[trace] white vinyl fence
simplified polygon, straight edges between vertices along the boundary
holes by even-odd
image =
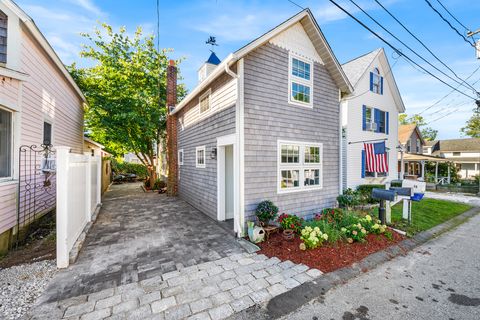
[[[56,148],[57,156],[57,210],[56,214],[57,248],[57,267],[62,268],[68,267],[69,263],[69,256],[70,252],[87,225],[92,220],[92,216],[97,208],[101,203],[101,157],[99,154],[91,155],[91,153],[79,154],[70,153],[70,147],[65,147],[61,146]]]

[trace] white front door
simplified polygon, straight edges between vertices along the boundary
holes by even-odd
[[[225,171],[224,175],[225,177],[225,192],[224,190],[225,198],[225,218],[226,220],[234,218],[234,164],[233,149],[233,145],[228,145],[224,147],[225,149],[225,167],[224,165]]]

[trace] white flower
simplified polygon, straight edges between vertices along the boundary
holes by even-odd
[[[323,238],[324,240],[328,240],[328,235],[327,234],[323,234]]]
[[[371,221],[372,219],[370,215],[366,215],[365,217],[367,221]]]

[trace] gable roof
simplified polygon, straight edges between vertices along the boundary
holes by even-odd
[[[398,111],[401,113],[405,112],[405,106],[404,104],[387,57],[383,48],[379,48],[374,50],[347,62],[341,65],[344,71],[354,88],[356,87],[362,77],[368,75],[370,70],[371,70],[375,67],[374,62],[378,57],[379,62],[382,66],[384,76],[392,92],[394,101],[395,101]]]
[[[301,11],[269,31],[228,56],[225,60],[218,65],[207,78],[191,91],[177,106],[171,114],[174,114],[181,110],[186,104],[208,86],[230,66],[245,56],[252,51],[268,42],[272,38],[299,22],[301,23],[304,28],[306,33],[310,36],[314,45],[332,78],[341,91],[347,93],[351,93],[353,88],[335,56],[331,48],[327,42],[311,11],[308,8]]]
[[[405,125],[400,125],[398,131],[398,139],[400,143],[400,144],[404,145],[407,143],[414,131],[416,131],[418,136],[423,144],[425,144],[425,142],[417,125],[415,124],[409,124]]]
[[[353,87],[355,87],[362,76],[369,68],[373,61],[380,51],[381,49],[379,48],[353,59],[343,64],[342,63],[342,67]]]
[[[73,88],[83,102],[86,102],[86,99],[82,92],[68,71],[63,63],[39,29],[36,25],[32,18],[21,9],[16,3],[11,0],[2,0],[2,3],[6,6],[17,15],[21,22],[25,25],[27,29],[33,37],[47,54],[53,62]]]
[[[458,139],[440,140],[438,141],[439,151],[443,152],[450,151],[480,151],[480,138],[465,138],[463,139]]]

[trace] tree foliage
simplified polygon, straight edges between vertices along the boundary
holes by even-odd
[[[475,110],[472,116],[466,123],[465,127],[462,127],[461,130],[462,134],[469,136],[473,138],[480,138],[480,112],[477,112]]]
[[[438,130],[434,130],[433,128],[429,127],[427,127],[427,123],[424,118],[424,117],[418,114],[414,114],[413,116],[408,117],[408,115],[406,114],[403,114],[399,115],[399,122],[401,125],[412,124],[416,124],[420,130],[423,138],[426,140],[432,141],[435,140],[438,134]]]
[[[133,35],[129,35],[124,27],[115,32],[110,25],[104,23],[99,27],[95,28],[93,34],[85,33],[81,35],[89,42],[82,47],[81,56],[93,60],[93,65],[89,67],[79,68],[75,65],[70,66],[70,71],[84,93],[88,102],[85,114],[85,122],[86,128],[93,139],[105,145],[110,152],[116,155],[122,155],[129,152],[135,153],[142,163],[148,168],[151,180],[155,178],[155,167],[156,147],[166,135],[166,72],[168,64],[167,54],[172,50],[165,49],[159,50],[155,47],[153,35],[143,36],[140,26]],[[181,96],[185,91],[183,86],[179,86],[177,90]]]

